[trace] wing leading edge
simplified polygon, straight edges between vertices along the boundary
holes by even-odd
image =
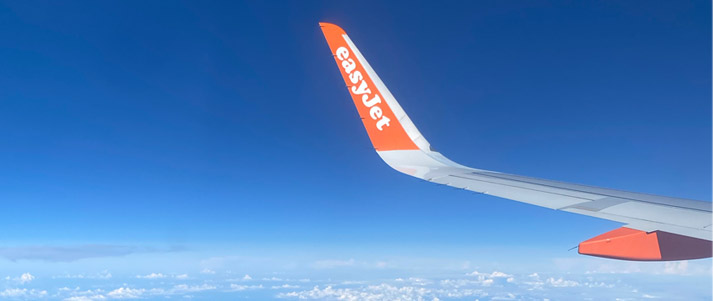
[[[628,260],[679,260],[711,257],[711,203],[701,201],[637,193],[521,176],[467,167],[454,162],[433,150],[345,32],[335,24],[319,23],[375,150],[388,165],[400,172],[431,182],[544,207],[606,219],[624,223],[624,227],[606,233],[583,242],[578,246],[581,254]]]

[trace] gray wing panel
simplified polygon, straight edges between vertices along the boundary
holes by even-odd
[[[438,153],[419,150],[397,151],[379,152],[380,156],[394,168],[404,173],[436,183],[522,202],[534,205],[621,222],[632,228],[647,231],[659,230],[704,239],[711,240],[711,202],[707,202],[623,191],[508,174],[465,167],[449,160]]]
[[[613,197],[623,199],[685,208],[711,212],[712,206],[712,202],[705,202],[687,199],[669,197],[647,194],[624,191],[597,187],[585,185],[568,183],[549,180],[545,180],[534,178],[487,171],[474,172],[473,173],[497,179],[505,179],[519,182],[525,184],[532,184],[555,188],[566,189],[575,192],[594,194],[601,196]]]

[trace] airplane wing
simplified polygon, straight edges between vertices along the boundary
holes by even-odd
[[[711,244],[712,207],[710,202],[660,196],[553,181],[467,167],[451,161],[438,152],[434,151],[345,32],[334,24],[320,23],[321,28],[372,143],[379,156],[390,166],[400,172],[431,182],[544,207],[611,220],[623,223],[624,227],[600,235],[579,244],[579,254],[627,260],[654,261],[693,259],[711,257]]]

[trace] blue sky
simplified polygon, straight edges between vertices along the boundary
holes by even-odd
[[[324,21],[342,25],[431,144],[452,160],[474,167],[564,181],[710,201],[711,189],[711,2],[630,1],[617,3],[482,1],[469,3],[351,2],[118,2],[0,2],[0,130],[0,201],[0,298],[66,299],[195,297],[200,299],[271,298],[332,298],[365,294],[417,299],[481,299],[500,298],[537,299],[575,294],[591,298],[711,297],[711,260],[672,263],[628,263],[579,256],[568,249],[619,224],[428,184],[390,170],[373,151],[317,24]],[[681,291],[661,290],[661,283],[672,284]]]

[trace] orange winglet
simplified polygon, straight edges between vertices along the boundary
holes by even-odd
[[[608,258],[641,261],[665,261],[676,260],[695,259],[711,257],[712,247],[711,241],[704,240],[662,231],[647,232],[623,227],[595,237],[583,242],[579,244],[579,253],[581,254]]]
[[[321,22],[320,25],[332,53],[350,93],[370,139],[376,151],[419,149],[410,138],[385,100],[383,95],[374,82],[364,67],[365,62],[360,61],[357,54],[358,50],[352,48],[347,41],[348,37],[343,29],[336,25]]]

